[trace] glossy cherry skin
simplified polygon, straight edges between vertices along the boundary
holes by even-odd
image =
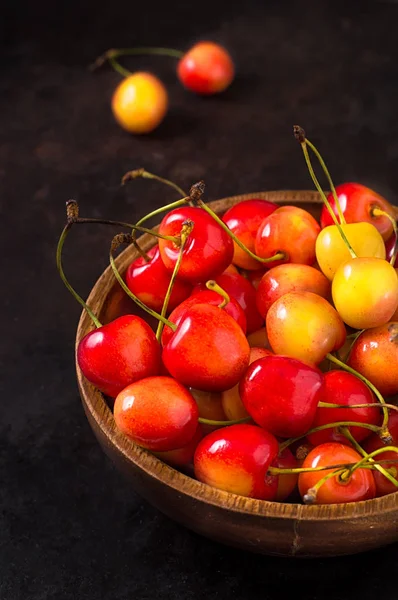
[[[263,319],[257,310],[256,301],[256,290],[248,280],[240,274],[236,275],[228,272],[225,272],[215,278],[217,283],[228,295],[236,300],[243,310],[246,316],[247,332],[249,334],[261,328],[264,323]],[[192,293],[193,295],[204,288],[203,284],[195,287]]]
[[[308,291],[319,295],[325,298],[330,298],[330,283],[326,277],[318,270],[308,265],[302,265],[291,263],[287,263],[272,268],[264,274],[257,288],[256,301],[258,310],[264,319],[269,309],[273,303],[286,293],[294,291]]]
[[[242,377],[249,363],[250,348],[246,338],[241,328],[233,318],[226,314],[224,310],[208,304],[197,304],[190,308],[182,318],[175,332],[163,349],[162,359],[170,374],[183,384],[204,391],[221,391],[233,387]]]
[[[244,277],[250,281],[250,282],[256,290],[258,289],[260,282],[262,278],[267,271],[266,269],[256,269],[258,270],[246,271],[242,273]]]
[[[194,45],[180,60],[177,67],[177,74],[180,81],[185,88],[198,94],[203,95],[211,95],[219,93],[225,90],[233,82],[235,71],[234,64],[231,57],[225,48],[213,42],[207,41],[201,41]]]
[[[267,264],[268,267],[274,266],[288,262],[312,265],[315,261],[315,245],[317,237],[320,231],[320,226],[311,214],[303,209],[293,206],[285,206],[277,209],[263,221],[258,230],[255,243],[255,251],[257,255],[263,258],[268,258],[273,256],[279,252],[283,252],[287,255],[284,259]]]
[[[239,390],[239,384],[237,384],[232,388],[222,392],[221,397],[222,406],[227,419],[230,420],[237,420],[245,418],[249,416],[241,400]],[[251,347],[250,354],[249,364],[262,357],[272,355],[271,351],[264,348],[256,347]]]
[[[77,361],[85,377],[101,391],[107,395],[114,398],[129,384],[149,376],[156,375],[160,372],[161,358],[161,350],[154,333],[148,324],[138,316],[132,315],[125,315],[89,333],[80,341],[77,351]]]
[[[387,323],[379,327],[369,329],[360,334],[354,343],[351,350],[348,361],[348,365],[366,377],[380,392],[384,396],[392,396],[398,393],[398,321]]]
[[[376,400],[369,388],[359,379],[346,371],[333,370],[324,374],[321,400],[324,402],[343,405],[343,408],[318,407],[312,424],[312,428],[331,423],[343,421],[352,421],[375,425],[379,425],[381,420],[381,412],[376,406],[363,408],[344,408],[351,405],[376,403]],[[347,438],[336,428],[331,428],[314,433],[307,436],[308,441],[314,446],[329,442],[339,442],[347,444]],[[371,433],[367,428],[350,426],[348,428],[354,438],[359,442],[366,438]]]
[[[320,296],[311,292],[290,292],[281,297],[273,303],[268,311],[266,319],[266,325],[268,337],[272,350],[277,354],[283,354],[303,361],[308,363],[317,365],[324,359],[327,353],[337,350],[343,345],[346,338],[346,330],[342,319],[329,302]]]
[[[229,209],[224,215],[222,219],[223,221],[235,235],[251,252],[255,253],[255,241],[258,230],[263,220],[278,208],[277,204],[261,199],[253,199],[240,202]],[[251,270],[258,270],[261,266],[260,262],[252,258],[234,242],[234,252],[233,263],[241,268]]]
[[[198,444],[204,435],[203,429],[200,423],[198,425],[196,431],[192,439],[183,447],[173,450],[161,452],[153,452],[157,457],[170,466],[175,467],[184,471],[191,471],[193,468],[193,457]]]
[[[290,473],[276,476],[278,484],[277,491],[274,501],[283,502],[290,496],[297,485],[298,479],[298,473]],[[289,469],[295,468],[299,466],[298,461],[292,453],[289,448],[284,448],[272,462],[272,466],[280,468]]]
[[[386,254],[386,259],[389,263],[391,259],[392,259],[397,241],[395,235],[392,235],[389,239],[385,244]],[[398,266],[398,253],[397,255],[393,265],[396,269]]]
[[[391,482],[381,473],[377,470],[373,471],[377,491],[376,495],[381,496],[398,491],[397,487]],[[382,463],[382,466],[390,471],[394,478],[398,480],[398,452],[388,451],[375,457],[374,461],[392,459],[392,463]],[[387,426],[392,438],[392,442],[391,445],[398,446],[398,411],[391,411],[389,415]],[[373,434],[365,440],[363,447],[367,453],[370,453],[385,446],[385,445],[377,434]]]
[[[168,319],[174,324],[178,325],[182,317],[189,309],[191,307],[197,304],[209,304],[217,307],[222,303],[223,299],[217,292],[203,288],[203,291],[196,293],[185,300],[173,310]],[[228,314],[238,323],[244,333],[246,333],[246,317],[244,311],[235,299],[231,297],[230,300],[223,309]],[[163,347],[167,344],[168,340],[172,337],[173,333],[172,329],[166,325],[163,330],[161,339]]]
[[[114,408],[114,416],[117,427],[128,437],[141,446],[152,451],[167,451],[181,448],[190,442],[194,436],[198,425],[198,408],[192,395],[185,387],[170,377],[156,376],[140,380],[126,387],[116,398]]]
[[[392,235],[392,225],[388,218],[384,216],[373,216],[372,209],[377,208],[384,210],[394,218],[394,212],[390,203],[383,197],[364,185],[357,183],[344,183],[336,187],[336,191],[343,214],[347,223],[352,223],[367,222],[373,224],[381,234],[385,241]],[[321,215],[321,225],[323,228],[334,223],[326,206],[324,206]],[[338,211],[332,194],[330,192],[328,199],[336,216],[338,217]]]
[[[377,258],[355,258],[340,266],[335,275],[332,284],[332,295],[334,304],[341,317],[346,324],[355,329],[367,329],[383,325],[391,319],[398,306],[398,277],[396,271],[387,261]]]
[[[322,484],[317,492],[315,504],[326,504],[352,502],[370,499],[374,498],[376,494],[376,487],[374,478],[371,470],[362,468],[358,468],[353,473],[348,481],[341,482],[338,475],[329,479]],[[305,468],[309,468],[341,464],[354,464],[360,461],[362,457],[352,448],[344,444],[330,442],[315,447],[308,455],[305,459],[302,466]],[[336,469],[327,469],[322,471],[300,473],[298,483],[300,493],[303,498],[310,489],[321,479],[326,475]]]
[[[127,269],[125,279],[127,285],[131,291],[135,295],[150,308],[158,312],[162,310],[164,301],[171,278],[171,274],[166,268],[161,258],[158,245],[146,252],[151,259],[148,263],[142,256],[132,262]],[[168,306],[169,313],[189,296],[192,290],[191,284],[175,278]]]
[[[272,500],[276,494],[277,486],[276,477],[267,482],[266,476],[268,469],[278,452],[278,443],[274,436],[258,427],[250,424],[239,424],[220,429],[203,438],[197,447],[194,457],[195,476],[200,481],[218,489],[248,497],[266,500]]]
[[[309,366],[301,361],[283,356],[270,355],[257,360],[250,365],[240,383],[239,389],[241,398],[248,413],[256,423],[271,433],[282,438],[296,437],[304,434],[311,428],[321,394],[323,375],[317,368]]]
[[[184,251],[178,274],[179,279],[193,283],[204,282],[215,277],[223,272],[232,261],[234,249],[232,238],[222,228],[207,212],[200,208],[192,207],[182,207],[170,211],[163,219],[159,227],[159,234],[178,237],[181,232],[182,225],[186,220],[190,220],[194,223],[194,227],[188,238]],[[179,255],[179,246],[169,240],[159,239],[159,246],[161,257],[168,271],[172,272]]]

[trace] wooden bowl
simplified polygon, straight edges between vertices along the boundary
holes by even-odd
[[[272,502],[250,499],[215,489],[199,482],[173,469],[128,439],[117,430],[112,414],[102,394],[84,378],[77,364],[77,378],[85,412],[92,428],[104,451],[130,480],[135,491],[168,516],[200,534],[229,545],[269,555],[310,557],[352,554],[386,545],[398,540],[398,492],[381,498],[353,503],[315,506]],[[122,314],[132,312],[141,314],[127,297],[114,278],[109,267],[96,282],[87,302],[103,324]],[[317,193],[308,191],[277,191],[242,195],[213,202],[209,205],[220,215],[240,201],[256,197],[272,201],[281,205],[295,204],[309,211],[318,219],[322,204]],[[128,247],[117,259],[118,266],[122,273],[137,255],[133,247]],[[76,344],[93,328],[90,318],[83,312],[78,326]],[[154,243],[153,236],[145,235],[140,238],[141,246],[147,251]]]

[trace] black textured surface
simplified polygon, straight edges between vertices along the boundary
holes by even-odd
[[[174,198],[172,191],[144,181],[122,188],[118,184],[125,170],[142,166],[187,186],[202,176],[207,181],[207,199],[262,189],[312,188],[300,151],[291,134],[292,124],[301,123],[324,154],[336,182],[358,179],[398,203],[398,54],[396,40],[398,4],[394,2],[292,2],[214,2],[210,8],[193,3],[114,2],[24,2],[17,0],[2,8],[0,69],[0,174],[2,285],[0,468],[0,600],[78,599],[117,600],[223,598],[272,600],[295,597],[311,600],[373,599],[379,593],[386,600],[395,600],[398,545],[349,558],[306,561],[251,556],[207,541],[174,524],[140,499],[104,457],[86,422],[77,393],[73,357],[74,334],[80,310],[56,277],[54,249],[64,218],[64,203],[70,196],[80,200],[82,214],[131,219]],[[170,92],[172,108],[166,122],[149,137],[133,137],[120,130],[112,119],[108,102],[119,77],[108,68],[91,75],[85,67],[108,47],[153,44],[185,48],[201,37],[226,43],[235,57],[239,77],[223,97],[202,99],[185,92],[175,80],[173,60],[164,58],[129,59],[130,68],[151,69],[163,77]],[[106,264],[110,231],[92,226],[74,233],[65,254],[66,269],[79,290],[85,295]]]

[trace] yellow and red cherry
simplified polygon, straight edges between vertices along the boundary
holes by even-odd
[[[361,184],[349,182],[339,185],[335,188],[342,212],[347,223],[355,223],[368,222],[375,226],[385,240],[389,239],[393,232],[391,221],[386,216],[374,214],[374,209],[378,209],[386,212],[394,218],[395,216],[392,205],[382,196],[371,189]],[[333,220],[326,206],[324,206],[321,215],[321,223],[322,229],[333,224]],[[327,198],[336,216],[339,217],[339,215],[334,198],[331,192]]]
[[[154,451],[168,451],[182,448],[192,440],[197,430],[198,422],[198,410],[197,405],[191,393],[180,383],[169,377],[156,376],[146,378],[129,385],[116,397],[114,408],[114,416],[117,427],[130,439],[146,449]]]
[[[184,54],[180,60],[177,67],[177,75],[182,85],[187,89],[201,95],[211,95],[219,93],[227,89],[233,81],[235,73],[234,64],[230,55],[225,48],[211,41],[200,41]]]
[[[133,134],[144,134],[152,131],[163,121],[168,109],[168,95],[166,89],[161,81],[156,77],[150,73],[144,72],[137,72],[127,77],[119,84],[114,93],[112,99],[112,110],[116,120],[122,128]]]
[[[200,441],[194,456],[194,468],[196,479],[208,485],[232,493],[247,497],[266,500],[273,500],[277,491],[277,477],[267,478],[267,472],[270,465],[277,455],[278,451],[278,442],[273,435],[256,426],[248,424],[239,424],[220,429],[209,434]]]
[[[300,473],[298,483],[300,495],[305,501],[316,504],[325,504],[355,502],[374,498],[376,494],[376,486],[372,471],[367,468],[358,468],[348,475],[347,470],[331,468],[323,470]],[[325,467],[342,464],[353,465],[359,462],[362,457],[357,451],[346,445],[333,442],[328,442],[315,447],[304,460],[302,467],[306,468]],[[326,476],[331,475],[334,471],[339,471],[334,475],[326,479],[321,485],[317,486]],[[312,493],[315,487],[317,493]]]
[[[366,329],[381,326],[388,322],[397,309],[398,305],[398,276],[394,268],[385,260],[378,258],[354,258],[339,267],[332,282],[332,295],[334,304],[340,316],[346,324],[355,329]]]
[[[396,479],[398,479],[398,452],[390,450],[378,455],[379,456],[374,460],[383,460],[382,466],[386,469],[388,469],[391,475]],[[383,496],[397,491],[397,487],[381,473],[375,470],[373,473],[375,479],[377,494],[377,496]],[[388,430],[392,438],[392,445],[398,446],[398,411],[391,411],[387,424]],[[376,450],[385,446],[379,435],[374,433],[363,442],[363,449],[369,454]],[[391,459],[391,463],[383,461]]]
[[[229,272],[225,272],[214,278],[217,283],[230,297],[235,299],[244,311],[246,319],[247,333],[249,334],[263,327],[264,321],[257,309],[256,302],[256,290],[246,278],[239,274],[236,275]],[[204,290],[204,285],[200,285],[195,287],[192,293],[194,295],[200,290]]]
[[[285,253],[285,258],[279,261],[272,262],[272,266],[288,262],[312,265],[315,261],[315,245],[317,237],[320,231],[320,226],[310,213],[300,208],[293,206],[285,206],[277,209],[263,221],[258,230],[255,242],[255,253],[262,258],[269,258],[280,252]]]
[[[293,263],[286,263],[272,268],[264,274],[257,289],[256,299],[257,307],[261,315],[265,318],[269,309],[273,303],[288,292],[299,291],[308,291],[319,295],[326,299],[330,297],[331,288],[329,280],[318,270],[308,265],[301,265]]]
[[[398,394],[398,320],[390,322],[378,327],[369,329],[361,333],[352,346],[347,364],[369,380],[380,392],[384,396],[393,396]]]
[[[204,433],[202,425],[199,423],[192,439],[183,447],[172,450],[160,452],[153,452],[157,457],[170,466],[180,469],[184,471],[193,472],[193,457],[198,444],[203,437]]]
[[[172,236],[178,238],[185,221],[192,221],[194,225],[185,245],[178,274],[179,279],[193,283],[204,282],[215,277],[223,272],[230,264],[233,257],[234,248],[232,239],[213,218],[200,208],[192,207],[181,207],[170,211],[163,219],[159,227],[159,233],[164,236]],[[160,254],[167,270],[172,273],[179,256],[179,246],[175,241],[159,239]]]
[[[133,294],[137,297],[150,308],[159,312],[162,310],[163,305],[171,278],[171,274],[166,268],[161,258],[158,245],[156,245],[147,252],[148,261],[143,257],[139,257],[132,262],[127,269],[125,279],[127,285]],[[168,312],[171,312],[187,298],[188,298],[192,290],[192,285],[187,282],[176,278],[170,296],[168,306]]]
[[[241,379],[249,364],[250,348],[246,338],[239,324],[221,308],[207,304],[195,304],[184,314],[173,335],[163,348],[162,360],[170,374],[178,381],[186,386],[205,391],[221,391],[231,388]]]
[[[223,221],[235,235],[251,252],[255,253],[255,241],[258,230],[263,220],[278,208],[278,204],[260,199],[252,199],[240,202],[229,209],[224,215],[222,219]],[[242,269],[253,270],[259,270],[260,262],[252,258],[241,248],[234,242],[234,252],[233,263]]]
[[[375,404],[376,400],[367,385],[351,373],[337,370],[333,370],[324,374],[324,378],[322,390],[322,402],[341,405],[343,408],[337,408],[318,406],[313,423],[312,428],[337,422],[351,421],[379,426],[381,420],[381,413],[377,406],[371,406],[359,408],[354,405],[367,404]],[[315,432],[307,436],[308,441],[314,446],[329,442],[347,443],[347,437],[337,428],[331,428]],[[360,442],[372,433],[368,428],[357,426],[348,426],[347,428],[356,441]]]
[[[223,301],[223,297],[215,291],[204,288],[204,289],[190,296],[175,308],[170,315],[169,320],[177,326],[188,309],[197,304],[209,304],[215,306],[219,306]],[[235,320],[239,325],[244,333],[246,333],[246,317],[244,311],[235,299],[230,297],[229,301],[222,309]],[[163,330],[161,341],[163,346],[167,345],[168,340],[172,337],[173,333],[172,329],[166,325]]]
[[[322,392],[323,375],[318,369],[298,360],[284,356],[270,355],[257,360],[250,365],[240,383],[239,390],[245,409],[257,424],[276,436],[286,438],[304,435],[311,428]]]
[[[321,230],[316,241],[316,256],[319,267],[328,279],[333,280],[335,273],[341,265],[351,260],[352,256],[348,247],[336,225],[331,225]],[[385,244],[382,237],[376,228],[371,223],[360,223],[344,224],[340,226],[357,257],[374,257],[382,259],[386,258],[386,253]]]
[[[147,377],[156,375],[160,372],[161,356],[160,346],[150,326],[140,317],[133,315],[125,315],[88,333],[80,342],[77,351],[77,360],[80,368],[85,377],[101,391],[112,398],[116,397],[126,386],[136,381]]]
[[[200,418],[202,418],[213,421],[227,421],[228,419],[224,411],[220,392],[216,392],[197,390],[191,387],[189,391],[190,391],[194,398],[197,404]],[[205,435],[218,428],[218,426],[205,423],[202,423],[202,430],[204,435]]]
[[[240,420],[249,416],[242,402],[239,391],[239,384],[236,384],[233,388],[226,390],[221,393],[221,399],[223,410],[227,420]],[[251,347],[250,352],[249,364],[260,358],[273,354],[271,351],[260,347]]]
[[[326,299],[311,292],[305,291],[301,292],[290,292],[281,297],[272,304],[266,316],[266,324],[268,339],[274,353],[284,355],[301,360],[307,363],[317,365],[325,358],[327,354],[339,349],[344,344],[346,337],[346,329],[340,315]]]

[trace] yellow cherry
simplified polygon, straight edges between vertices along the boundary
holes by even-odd
[[[316,257],[320,268],[324,274],[328,279],[332,280],[338,268],[352,258],[351,254],[336,225],[330,225],[321,230],[316,241]],[[358,257],[376,257],[382,259],[386,257],[385,245],[381,235],[373,224],[365,222],[358,223],[342,224],[341,227],[353,249],[355,253]]]
[[[390,320],[398,307],[398,277],[396,271],[387,261],[380,258],[363,258],[352,259],[339,267],[332,282],[332,297],[336,309],[345,323],[355,329],[366,329],[381,326]]]
[[[144,134],[153,131],[161,122],[166,114],[168,107],[168,97],[166,89],[160,80],[152,74],[144,72],[137,72],[125,78],[116,89],[113,95],[112,102],[112,110],[115,117],[120,126],[131,133],[138,134]]]

